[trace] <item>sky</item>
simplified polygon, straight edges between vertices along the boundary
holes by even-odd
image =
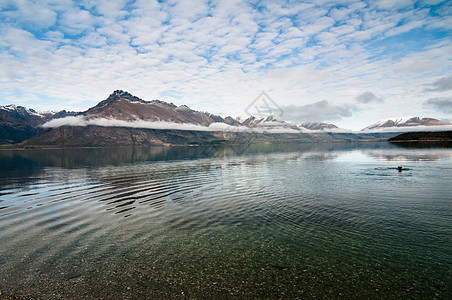
[[[452,1],[430,0],[420,1],[400,0],[360,1],[354,0],[332,1],[218,1],[84,0],[80,1],[58,0],[0,0],[0,105],[16,104],[42,111],[61,109],[83,111],[105,99],[115,90],[122,89],[145,100],[157,99],[224,116],[246,116],[258,96],[265,92],[280,113],[280,119],[296,123],[303,121],[318,121],[332,123],[344,128],[358,130],[381,119],[408,116],[434,117],[443,120],[452,120]]]

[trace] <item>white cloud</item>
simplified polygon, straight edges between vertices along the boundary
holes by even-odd
[[[396,1],[390,0],[379,0],[377,1],[373,1],[373,5],[375,5],[379,9],[383,10],[394,9],[406,8],[414,6],[413,5],[413,1],[409,0],[400,0]]]
[[[102,118],[90,119],[80,116],[73,117],[68,117],[52,120],[42,125],[45,128],[52,128],[64,126],[79,126],[83,127],[90,126],[113,127],[147,128],[148,129],[163,129],[184,130],[207,131],[225,131],[232,127],[222,123],[212,123],[210,127],[195,124],[179,123],[146,121],[142,120],[128,121]]]
[[[425,21],[421,20],[417,21],[410,22],[401,26],[400,26],[393,28],[385,33],[385,36],[391,36],[407,32],[415,28],[417,28],[422,27],[425,23]]]
[[[300,28],[300,30],[302,30],[304,34],[309,36],[312,35],[316,34],[326,29],[331,27],[335,23],[334,19],[327,17],[321,17],[314,22]]]
[[[394,64],[394,68],[400,72],[405,73],[413,73],[430,72],[434,70],[441,69],[442,66],[447,66],[449,60],[447,56],[439,55],[433,55],[436,50],[412,54],[405,57],[398,62]],[[427,55],[430,53],[432,55]]]
[[[90,46],[95,47],[99,47],[107,45],[107,41],[106,37],[103,36],[96,32],[92,32],[84,36],[80,39],[80,43],[85,46],[90,47]]]
[[[127,5],[128,0],[82,0],[83,4],[86,8],[94,11],[98,14],[105,16],[105,24],[111,24],[117,20],[122,18],[129,13],[125,10],[126,3]]]
[[[16,22],[20,22],[28,26],[33,27],[37,29],[45,29],[50,27],[55,24],[57,17],[57,13],[51,9],[34,1],[24,0],[15,0],[13,1],[7,0],[2,2],[2,6],[0,6],[1,14],[9,21]]]
[[[81,9],[77,8],[74,8],[63,12],[60,16],[59,24],[61,25],[62,32],[63,31],[70,34],[78,34],[84,31],[94,31],[93,25],[94,25],[97,19],[86,10]]]
[[[433,29],[437,29],[435,28],[450,30],[452,29],[452,16],[448,15],[450,16],[447,16],[439,18],[433,22],[431,22],[428,26],[428,28]]]

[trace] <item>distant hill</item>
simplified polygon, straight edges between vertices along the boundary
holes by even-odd
[[[279,133],[257,132],[234,132],[183,130],[153,129],[121,127],[81,126],[63,126],[59,127],[46,129],[38,134],[18,145],[25,148],[44,147],[95,147],[118,146],[143,146],[147,147],[154,146],[185,145],[209,145],[230,144],[234,145],[254,143],[282,144],[287,143],[314,142],[357,142],[386,141],[395,134],[391,133],[372,133],[364,134],[318,132],[320,133]]]
[[[362,131],[387,131],[385,132],[394,131],[400,131],[404,132],[409,131],[430,131],[426,128],[431,128],[432,131],[435,130],[437,131],[452,129],[452,124],[443,122],[437,119],[426,117],[401,117],[399,118],[392,118],[381,120],[375,123],[364,128]]]
[[[436,132],[409,132],[401,134],[389,139],[390,142],[409,142],[413,141],[426,142],[449,141],[452,142],[452,131],[438,131]]]

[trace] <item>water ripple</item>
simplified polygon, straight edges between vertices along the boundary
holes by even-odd
[[[8,283],[6,287],[16,293],[26,290],[44,298],[52,298],[51,291],[59,288],[67,299],[77,287],[96,281],[103,289],[96,292],[88,289],[89,298],[100,298],[107,289],[117,298],[126,298],[127,286],[132,286],[140,296],[154,286],[174,292],[174,285],[182,287],[197,295],[193,285],[204,291],[217,291],[215,285],[230,289],[237,288],[244,294],[262,283],[269,287],[309,286],[323,291],[322,281],[352,297],[351,291],[344,291],[344,286],[353,287],[358,277],[373,289],[389,288],[387,281],[402,286],[418,280],[421,290],[435,291],[428,278],[422,277],[427,272],[437,280],[437,291],[444,293],[448,278],[449,240],[452,233],[449,184],[451,168],[439,158],[430,162],[409,161],[408,170],[399,174],[393,165],[381,163],[381,151],[376,162],[365,161],[353,163],[341,159],[341,153],[291,153],[168,161],[156,161],[72,169],[49,167],[24,179],[12,178],[0,190],[0,254],[1,280]],[[242,285],[250,280],[254,287]],[[413,296],[404,289],[403,296]]]

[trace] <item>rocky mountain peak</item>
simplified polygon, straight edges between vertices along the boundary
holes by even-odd
[[[90,109],[96,108],[100,108],[113,104],[118,103],[118,101],[123,99],[127,100],[131,102],[139,102],[143,103],[147,102],[143,100],[135,96],[134,96],[126,91],[120,90],[115,90],[107,99],[100,102],[94,107]]]
[[[116,90],[105,100],[109,103],[111,103],[120,99],[125,99],[134,102],[145,102],[145,101],[135,96],[134,96],[126,91],[120,90]]]
[[[123,96],[132,96],[131,94],[126,91],[120,90],[115,90],[112,94],[112,95]]]

